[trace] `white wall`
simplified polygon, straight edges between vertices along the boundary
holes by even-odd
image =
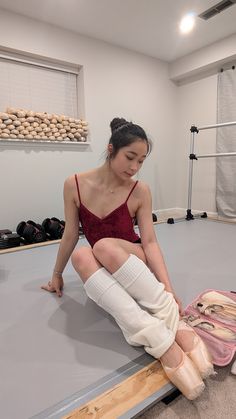
[[[217,74],[180,86],[178,90],[179,114],[179,139],[177,155],[178,166],[177,175],[177,192],[176,207],[188,209],[187,203],[189,172],[189,160],[191,135],[190,128],[193,125],[200,127],[208,125],[216,124],[217,85]],[[203,158],[193,162],[192,204],[190,209],[212,212],[216,212],[215,201],[215,158]],[[215,153],[216,135],[216,128],[209,130],[204,130],[194,135],[195,149],[195,154],[206,154]]]
[[[184,57],[178,59],[171,63],[169,70],[170,78],[178,82],[185,79],[196,76],[198,77],[201,75],[206,75],[206,73],[214,72],[222,66],[224,66],[226,63],[234,61],[236,58],[236,33],[225,38],[192,53]]]
[[[153,194],[153,208],[166,208],[175,206],[176,198],[176,162],[173,150],[176,142],[176,96],[178,88],[169,78],[167,64],[155,59],[66,31],[14,14],[1,11],[0,18],[0,37],[1,47],[14,49],[23,52],[82,65],[84,74],[85,110],[85,118],[89,121],[91,146],[86,148],[55,150],[48,148],[0,147],[1,156],[0,173],[1,215],[1,228],[15,229],[18,221],[30,219],[40,222],[46,217],[56,216],[63,217],[62,187],[64,179],[71,174],[89,169],[103,162],[100,158],[110,137],[109,122],[115,116],[122,116],[142,125],[154,143],[154,149],[139,177],[148,182]]]
[[[236,33],[222,40],[177,60],[169,65],[169,70],[170,78],[176,82],[178,86],[177,110],[178,114],[177,144],[176,157],[178,164],[176,174],[177,180],[176,203],[176,207],[187,208],[188,176],[189,161],[188,157],[190,150],[190,129],[191,125],[195,125],[199,127],[207,125],[213,125],[217,123],[217,74],[222,67],[226,68],[235,63],[236,57]],[[215,196],[216,168],[216,158],[203,158],[193,162],[193,179],[192,202],[191,209],[212,212],[216,212]],[[216,129],[204,130],[195,135],[195,154],[209,154],[215,152],[216,138]]]

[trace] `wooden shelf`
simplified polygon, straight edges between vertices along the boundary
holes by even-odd
[[[87,146],[91,144],[91,142],[68,141],[44,140],[37,140],[31,139],[33,140],[12,139],[6,139],[0,138],[0,146],[24,146],[28,147],[47,146],[57,146],[56,148],[63,146],[69,147],[72,146],[76,147]]]

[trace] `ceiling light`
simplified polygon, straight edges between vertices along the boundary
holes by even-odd
[[[188,33],[193,29],[195,22],[195,17],[193,13],[190,13],[188,14],[182,18],[182,19],[179,26],[182,33]]]

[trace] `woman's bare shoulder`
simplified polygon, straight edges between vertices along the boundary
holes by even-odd
[[[87,179],[90,179],[93,175],[95,171],[96,170],[91,170],[91,171],[75,173],[76,174],[71,175],[65,179],[65,186],[66,186],[70,188],[76,186],[76,179],[75,179],[77,176],[77,180],[80,181],[82,180],[83,182]]]
[[[145,193],[146,194],[150,194],[150,189],[148,184],[144,182],[139,180],[135,189],[136,189],[137,193],[137,194],[142,195]]]
[[[66,178],[64,182],[64,189],[66,190],[70,190],[74,188],[75,185],[76,187],[75,175],[76,174],[72,175]]]

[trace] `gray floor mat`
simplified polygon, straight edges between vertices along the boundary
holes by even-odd
[[[125,341],[121,332],[111,317],[87,298],[82,283],[69,263],[65,275],[66,286],[63,298],[59,299],[52,295],[40,290],[40,285],[48,282],[59,245],[50,245],[29,250],[0,255],[0,394],[1,416],[5,419],[26,419],[58,403],[100,381],[137,359],[144,353],[143,349],[129,346]],[[236,225],[204,220],[177,223],[173,225],[161,224],[155,226],[157,236],[164,254],[173,286],[185,305],[206,288],[231,290],[235,288],[235,267]],[[84,245],[85,241],[81,240],[78,245]]]

